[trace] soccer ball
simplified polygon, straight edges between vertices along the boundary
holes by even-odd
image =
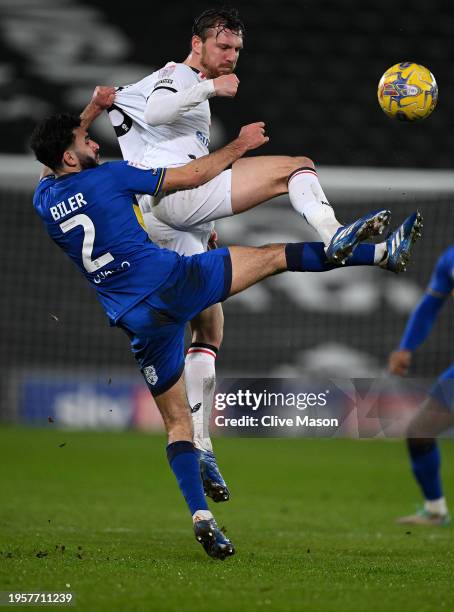
[[[438,95],[438,88],[434,77],[428,69],[421,65],[410,62],[402,62],[391,67],[384,73],[379,82],[377,94],[380,107],[390,117],[403,121],[413,121],[427,118],[433,111],[437,103]]]

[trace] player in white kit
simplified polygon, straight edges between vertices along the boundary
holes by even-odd
[[[233,74],[243,42],[244,27],[235,10],[213,9],[204,12],[194,23],[190,54],[183,63],[169,62],[162,68],[135,84],[115,89],[115,102],[108,109],[124,158],[136,161],[147,167],[178,166],[208,153],[210,130],[210,111],[208,99],[214,96],[235,97],[240,80]],[[243,212],[276,196],[288,193],[293,206],[319,234],[326,247],[327,258],[334,263],[345,261],[359,242],[381,232],[389,221],[390,212],[382,209],[344,227],[338,221],[319,183],[313,162],[307,157],[259,156],[240,160],[213,180],[195,189],[164,194],[158,197],[142,196],[139,201],[144,223],[151,239],[162,246],[186,255],[192,255],[206,250],[213,233],[215,220]],[[223,316],[221,304],[217,304],[202,312],[191,322],[192,340],[185,362],[185,377],[188,400],[194,419],[194,444],[200,450],[201,468],[206,493],[216,501],[228,501],[230,493],[217,467],[208,431],[208,427],[215,385],[215,360],[223,335]],[[412,223],[406,225],[400,240],[412,239],[421,222],[418,216]],[[386,243],[382,243],[375,248],[375,263],[386,266]],[[98,102],[112,97],[113,88],[99,88]]]

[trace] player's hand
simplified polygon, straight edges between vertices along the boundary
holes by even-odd
[[[390,372],[395,375],[402,376],[407,375],[409,368],[411,364],[412,357],[412,353],[407,350],[396,350],[390,354],[388,366]]]
[[[215,89],[216,96],[233,98],[236,94],[238,89],[239,81],[238,77],[234,74],[230,74],[226,75],[223,75],[214,79],[213,81]]]
[[[114,102],[115,96],[115,88],[111,86],[97,86],[94,91],[92,97],[92,102],[104,110],[110,108]]]
[[[246,150],[252,150],[257,148],[265,144],[269,141],[269,137],[265,136],[265,122],[257,122],[242,127],[239,134],[238,139],[242,145],[246,146]]]
[[[214,250],[218,248],[218,244],[217,243],[218,237],[217,233],[214,229],[211,233],[210,237],[207,244],[207,250]]]

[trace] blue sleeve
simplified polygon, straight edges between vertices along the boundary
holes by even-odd
[[[412,351],[422,344],[427,337],[440,310],[446,298],[452,290],[453,286],[453,281],[451,277],[450,271],[454,263],[454,248],[450,247],[439,259],[434,270],[426,293],[413,312],[408,322],[399,346],[400,349]]]
[[[435,268],[429,283],[429,290],[435,293],[440,294],[443,296],[450,294],[454,287],[453,279],[451,275],[451,271],[454,267],[454,248],[450,247],[447,251],[445,251],[438,261]]]
[[[35,190],[34,197],[34,201],[35,201],[39,198],[43,191],[51,186],[55,183],[55,176],[53,175],[47,175],[47,176],[41,179],[38,184]]]
[[[444,297],[437,297],[430,294],[426,293],[411,315],[406,327],[398,349],[413,351],[426,339],[432,327],[436,317],[444,302]]]
[[[162,187],[166,171],[165,168],[156,168],[145,169],[137,167],[125,161],[111,162],[108,164],[117,184],[123,190],[132,194],[138,193],[143,194],[157,195]]]

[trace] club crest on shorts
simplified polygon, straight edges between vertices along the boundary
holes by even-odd
[[[157,375],[155,367],[152,365],[144,367],[143,369],[143,373],[147,382],[152,386],[153,386],[157,383],[158,379],[158,375]]]

